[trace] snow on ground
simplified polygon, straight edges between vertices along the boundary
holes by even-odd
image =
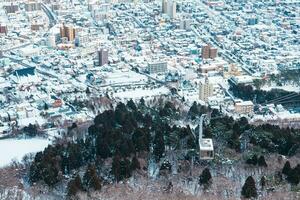
[[[13,159],[14,160],[21,161],[24,156],[25,155],[29,153],[35,153],[43,150],[51,143],[49,140],[40,138],[20,139],[13,139],[9,138],[11,139],[6,139],[0,140],[0,167],[3,167],[9,165]]]
[[[37,124],[41,125],[45,123],[46,121],[46,120],[39,116],[40,117],[32,117],[20,119],[18,121],[20,127],[28,126],[30,124]]]
[[[147,89],[138,88],[134,90],[128,90],[121,92],[115,93],[114,96],[115,98],[128,99],[139,99],[143,97],[146,98],[150,97],[159,96],[165,94],[167,94],[166,95],[170,93],[169,89],[165,87],[159,87],[161,88]]]
[[[126,72],[116,71],[118,72],[108,73],[104,75],[106,76],[105,78],[106,84],[112,84],[110,85],[119,84],[127,84],[140,83],[144,83],[149,79],[144,75],[143,75],[130,71]]]
[[[260,88],[263,90],[268,91],[270,91],[272,89],[280,89],[291,92],[300,92],[300,87],[298,86],[292,85],[288,85],[280,86],[272,85],[270,86],[266,85]]]

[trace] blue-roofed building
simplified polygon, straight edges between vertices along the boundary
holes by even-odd
[[[26,68],[17,69],[13,72],[12,76],[13,75],[12,79],[17,83],[22,84],[35,83],[40,81],[40,79],[37,75],[36,72],[36,68],[34,67],[28,67]]]
[[[34,76],[35,74],[35,67],[30,67],[26,68],[18,69],[14,71],[14,75],[18,77],[25,76]]]

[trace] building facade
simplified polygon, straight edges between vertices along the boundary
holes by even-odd
[[[203,101],[208,102],[208,97],[212,96],[213,94],[213,85],[211,83],[210,84],[208,79],[206,76],[205,81],[206,82],[202,83],[200,81],[199,92],[199,99]]]
[[[162,74],[167,72],[167,62],[154,62],[152,63],[148,63],[148,70],[150,74]]]
[[[71,25],[67,25],[63,24],[60,28],[60,37],[63,38],[67,38],[68,41],[73,41],[75,38],[76,32],[75,28]]]
[[[253,113],[254,106],[252,102],[253,101],[243,101],[239,102],[236,102],[235,105],[235,112],[241,114],[249,114]]]
[[[106,49],[100,49],[99,51],[98,49],[97,55],[98,53],[98,58],[99,66],[104,66],[102,65],[108,64],[108,50]]]

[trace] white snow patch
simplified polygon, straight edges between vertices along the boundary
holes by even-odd
[[[52,142],[48,140],[40,138],[31,138],[29,139],[6,139],[0,140],[0,167],[4,167],[10,164],[12,160],[14,160],[21,161],[24,156],[29,153],[35,153],[41,151],[42,151]]]

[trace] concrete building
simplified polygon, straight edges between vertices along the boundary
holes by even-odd
[[[18,10],[19,12],[19,6],[16,4],[10,3],[12,4],[8,5],[3,6],[3,7],[7,14],[16,13]]]
[[[202,59],[215,59],[217,56],[217,48],[211,47],[210,45],[206,45],[202,47]]]
[[[78,46],[87,46],[89,42],[89,37],[88,33],[84,32],[79,32],[76,36],[75,40],[76,40],[75,44],[77,43]]]
[[[98,58],[99,66],[104,66],[102,65],[108,64],[108,50],[106,49],[101,49],[97,51]]]
[[[53,48],[56,47],[56,36],[53,34],[52,34],[48,36],[48,45]]]
[[[171,0],[169,0],[167,3],[167,7],[168,5],[167,10],[168,16],[173,19],[174,18],[176,18],[176,2]]]
[[[202,54],[201,52],[202,59],[209,59],[210,55],[210,46],[208,45],[206,45],[202,47]]]
[[[209,58],[214,59],[217,57],[217,48],[211,47],[209,51]]]
[[[183,19],[180,23],[180,29],[183,29],[188,31],[191,30],[191,26],[192,20],[188,19]]]
[[[224,66],[223,65],[219,65],[214,63],[210,64],[205,64],[200,66],[199,69],[201,73],[206,73],[215,71],[220,72],[222,72],[224,70]]]
[[[39,22],[35,22],[31,24],[31,30],[34,31],[39,31],[39,30],[44,28],[44,23]]]
[[[167,14],[168,2],[167,0],[162,0],[162,13]]]
[[[0,34],[4,34],[7,35],[7,25],[5,24],[0,24]]]
[[[235,112],[241,114],[252,114],[253,112],[253,110],[254,106],[252,101],[238,101],[240,102],[236,102],[235,105]]]
[[[29,2],[25,4],[25,9],[27,12],[38,11],[36,10],[41,10],[41,3],[33,1],[31,2]]]
[[[206,76],[204,83],[200,82],[199,91],[199,99],[206,102],[208,101],[208,97],[212,96],[213,94],[213,85],[211,83],[210,84],[208,79]]]
[[[148,72],[151,74],[160,74],[160,73],[162,74],[167,72],[167,62],[151,62],[153,63],[148,63]]]
[[[67,38],[68,41],[73,41],[75,38],[76,32],[75,28],[71,25],[67,25],[63,24],[60,28],[60,37],[63,38]]]

